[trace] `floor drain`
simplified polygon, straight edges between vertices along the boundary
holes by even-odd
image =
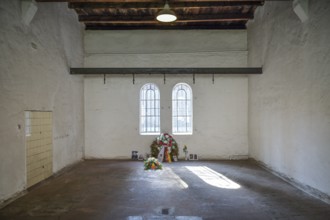
[[[169,213],[169,209],[167,208],[163,208],[161,213],[164,215],[168,215]]]

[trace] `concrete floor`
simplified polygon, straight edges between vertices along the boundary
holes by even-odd
[[[210,162],[198,161],[181,161],[176,163],[164,164],[164,169],[160,171],[143,171],[143,161],[122,161],[92,160],[83,162],[63,174],[48,181],[33,189],[27,194],[0,210],[0,219],[57,219],[81,220],[86,219],[116,219],[139,220],[150,219],[155,220],[166,219],[189,220],[251,219],[255,220],[260,219],[264,220],[269,219],[330,219],[330,206],[304,193],[257,166],[254,161],[214,161]]]

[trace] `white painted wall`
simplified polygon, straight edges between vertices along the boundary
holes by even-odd
[[[143,30],[141,31],[86,31],[84,39],[85,53],[85,66],[88,67],[245,67],[247,64],[247,36],[245,30],[226,31],[218,30],[186,30],[182,31],[168,30],[158,31],[160,30]]]
[[[53,172],[57,172],[62,168],[77,161],[82,159],[84,140],[83,105],[83,77],[69,75],[69,66],[81,66],[83,59],[81,26],[78,22],[76,14],[67,8],[67,4],[63,3],[56,4],[50,3],[38,3],[38,11],[29,26],[23,24],[21,16],[20,1],[16,0],[1,0],[0,5],[0,102],[0,142],[0,203],[26,187],[26,158],[24,124],[24,110],[48,110],[53,111]]]
[[[149,76],[136,75],[136,81],[134,86],[131,75],[122,75],[118,76],[108,76],[106,84],[103,84],[103,76],[93,76],[85,77],[85,157],[90,158],[129,158],[132,150],[138,150],[140,154],[150,152],[150,145],[157,136],[139,136],[139,90],[146,83],[152,82],[157,84],[160,90],[161,98],[161,132],[171,132],[171,92],[174,85],[180,82],[187,82],[192,88],[194,97],[193,101],[194,113],[194,130],[192,136],[174,136],[181,147],[180,153],[183,158],[182,148],[185,143],[191,153],[197,153],[202,159],[246,158],[248,154],[247,137],[247,76],[216,76],[214,85],[212,82],[212,76],[204,76],[196,75],[196,81],[195,85],[191,76],[166,76],[166,84],[163,84],[163,75]],[[86,32],[85,39],[85,66],[90,67],[231,67],[246,66],[247,62],[246,39],[246,31],[214,31],[205,30],[201,31],[126,31]]]
[[[249,22],[248,31],[249,66],[263,66],[263,75],[249,76],[249,150],[251,157],[263,162],[270,168],[303,185],[319,190],[319,195],[329,199],[330,191],[330,91],[330,1],[309,1],[309,20],[303,24],[294,13],[292,7],[292,2],[267,2],[256,11],[254,22]]]
[[[247,137],[247,77],[238,76],[234,77],[219,76],[215,78],[215,82],[213,85],[211,76],[196,76],[196,81],[193,85],[192,76],[167,76],[165,85],[162,76],[149,77],[137,76],[135,84],[132,83],[132,76],[124,76],[108,77],[106,84],[103,84],[103,77],[85,77],[85,120],[86,128],[85,132],[86,138],[85,142],[86,148],[85,154],[87,158],[129,158],[132,150],[137,150],[141,153],[150,153],[150,145],[157,136],[139,135],[139,92],[143,85],[150,82],[154,83],[160,88],[161,108],[161,132],[171,132],[171,95],[172,89],[176,83],[185,82],[191,86],[193,91],[194,130],[192,135],[173,136],[180,145],[180,156],[183,156],[182,147],[186,144],[191,153],[197,153],[202,159],[246,158],[248,154]]]

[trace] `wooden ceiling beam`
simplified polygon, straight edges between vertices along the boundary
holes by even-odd
[[[223,25],[225,24],[204,23],[186,25],[181,25],[175,24],[177,25],[169,24],[163,24],[157,23],[159,24],[140,24],[136,25],[132,24],[122,24],[117,25],[109,24],[105,25],[95,24],[86,24],[85,26],[85,30],[245,30],[246,28],[245,24],[229,24]]]
[[[78,3],[120,3],[127,2],[125,3],[139,2],[143,2],[148,3],[146,2],[152,3],[150,2],[157,3],[165,3],[165,0],[36,0],[36,2],[59,2]],[[265,0],[168,0],[169,4],[181,2],[186,3],[206,2],[210,2],[227,3],[242,4],[264,4]]]
[[[105,22],[106,21],[94,22],[85,22],[86,25],[91,24],[95,25],[100,24],[114,24],[119,25],[123,24],[134,25],[155,24],[161,23],[159,21],[155,20],[140,20],[142,21],[132,20],[117,20],[113,21],[109,21]],[[177,23],[202,23],[205,25],[207,25],[207,23],[222,22],[228,21],[232,21],[233,20],[215,19],[208,19],[198,20],[194,19],[192,20],[177,20],[172,24],[170,25],[174,25]],[[166,24],[165,24],[163,25],[168,25]]]
[[[238,2],[242,3],[249,2],[263,2],[266,0],[168,0],[169,3],[174,2]],[[140,0],[136,0],[138,1]],[[286,0],[288,1],[290,0]]]
[[[79,15],[79,21],[87,23],[117,23],[115,24],[124,23],[148,23],[152,24],[155,23],[159,23],[154,16],[106,16],[100,15],[102,16]],[[178,19],[173,23],[190,22],[211,22],[234,21],[246,21],[253,18],[253,14],[252,13],[248,14],[213,14],[205,15],[207,14],[201,15],[177,15]]]
[[[69,3],[69,8],[76,9],[93,9],[116,8],[120,8],[125,9],[129,8],[142,9],[160,9],[164,7],[164,3],[162,2],[118,2],[96,3],[83,3],[79,2],[81,3]],[[260,0],[259,2],[256,1],[247,1],[243,2],[239,1],[235,1],[217,2],[212,1],[208,2],[176,2],[170,3],[170,7],[173,8],[177,9],[182,8],[209,8],[213,7],[234,6],[259,6],[263,4]]]
[[[148,2],[159,2],[163,0],[36,0],[36,2],[60,2],[77,3],[99,3],[116,2]]]

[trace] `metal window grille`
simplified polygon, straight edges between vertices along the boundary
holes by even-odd
[[[154,84],[150,83],[144,85],[141,89],[140,94],[140,134],[159,134],[160,132],[160,95],[158,87]]]
[[[192,134],[193,123],[192,118],[193,120],[192,98],[192,91],[189,85],[184,83],[180,83],[176,85],[175,85],[172,91],[172,130],[173,134]]]

